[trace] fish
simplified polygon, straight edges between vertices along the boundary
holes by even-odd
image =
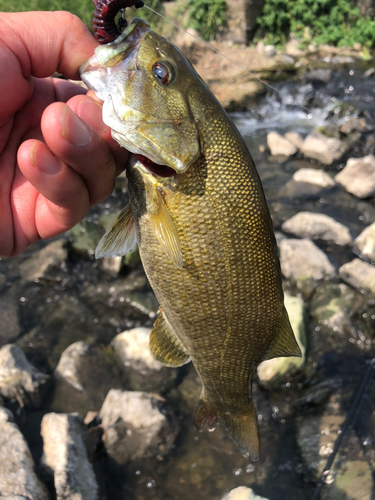
[[[285,309],[280,267],[272,222],[262,185],[251,155],[241,135],[223,108],[179,49],[153,31],[145,21],[136,17],[114,42],[96,48],[95,53],[81,68],[81,78],[103,103],[103,120],[111,129],[113,138],[132,153],[126,172],[130,201],[103,237],[96,250],[96,257],[111,257],[132,251],[138,245],[145,272],[160,305],[159,313],[150,335],[150,349],[154,358],[165,366],[180,367],[191,360],[201,380],[202,392],[193,417],[196,428],[213,430],[217,425],[223,425],[243,455],[257,461],[259,457],[259,440],[256,410],[251,395],[252,374],[260,362],[276,357],[301,355]]]

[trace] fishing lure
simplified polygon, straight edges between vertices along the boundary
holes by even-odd
[[[129,7],[141,8],[144,4],[142,0],[93,0],[95,8],[93,16],[93,27],[95,39],[101,44],[112,42],[121,34],[120,28],[116,25],[115,18],[119,11]],[[126,27],[126,21],[124,17],[122,17],[119,23],[122,28]]]

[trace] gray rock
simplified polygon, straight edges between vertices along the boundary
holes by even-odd
[[[319,214],[308,212],[300,212],[282,224],[282,230],[287,233],[303,238],[306,237],[315,240],[321,240],[335,243],[342,246],[350,244],[352,240],[349,230],[346,226],[337,222],[333,218],[323,214]]]
[[[350,262],[340,267],[339,272],[340,277],[346,282],[355,288],[364,293],[371,293],[375,294],[375,267],[357,258],[355,258]]]
[[[332,177],[324,171],[320,169],[307,168],[303,168],[298,170],[298,171],[294,173],[293,178],[296,182],[312,184],[320,187],[321,188],[330,189],[336,186],[336,184]]]
[[[354,247],[358,252],[361,255],[375,262],[375,222],[363,230],[361,234],[354,240]]]
[[[310,198],[319,197],[324,194],[328,193],[338,186],[336,183],[324,170],[309,168],[303,168],[295,172],[292,178],[281,190],[281,194],[285,196],[292,197]]]
[[[73,412],[78,412],[83,416],[89,411],[99,411],[108,392],[111,388],[120,386],[120,381],[118,375],[118,371],[115,369],[112,356],[109,350],[105,352],[102,348],[91,346],[82,341],[78,341],[67,348],[62,354],[59,362],[54,372],[55,385],[51,407],[53,411],[66,413]]]
[[[113,276],[117,276],[120,271],[122,267],[122,257],[118,256],[117,257],[109,258],[101,258],[100,261],[100,268],[105,272]]]
[[[96,247],[100,240],[103,235],[103,232],[100,227],[96,224],[87,220],[83,220],[80,222],[69,231],[69,236],[71,241],[72,249],[78,254],[84,257],[89,257],[94,255]]]
[[[297,287],[302,289],[315,287],[316,282],[325,278],[331,278],[336,275],[336,270],[329,261],[326,255],[310,240],[306,238],[301,240],[295,239],[290,239],[282,240],[279,245],[281,266],[282,272],[285,277],[296,283]]]
[[[82,417],[77,414],[62,414],[50,413],[43,416],[41,427],[41,432],[43,439],[43,450],[44,452],[43,461],[46,468],[53,476],[57,500],[98,500],[98,488],[93,468],[88,460],[85,442],[87,431],[83,423]]]
[[[35,473],[33,460],[27,444],[23,436],[16,425],[12,421],[12,416],[10,411],[0,407],[0,498],[6,500],[48,500],[49,496],[45,488],[38,479]]]
[[[315,159],[326,165],[331,165],[335,160],[340,160],[347,150],[348,148],[347,144],[340,140],[335,138],[327,137],[322,134],[314,132],[306,137],[301,147],[301,151],[306,157]]]
[[[40,251],[35,253],[29,258],[22,262],[20,266],[20,274],[22,279],[26,281],[31,281],[48,276],[50,270],[66,260],[68,255],[65,239],[60,239],[49,244]]]
[[[341,127],[341,132],[345,134],[349,134],[355,131],[362,133],[370,132],[374,130],[375,127],[373,123],[371,123],[365,118],[357,118],[351,117],[353,118],[350,118],[346,121],[344,123]]]
[[[349,192],[360,198],[366,198],[375,195],[375,156],[371,154],[361,158],[350,158],[343,170],[335,176],[335,180],[345,188]]]
[[[332,76],[332,70],[328,69],[318,69],[310,72],[305,75],[306,81],[317,82],[327,83],[331,80]]]
[[[264,54],[268,57],[274,57],[276,54],[276,50],[274,45],[268,45],[264,46]]]
[[[0,293],[5,289],[6,285],[6,276],[2,273],[0,271]]]
[[[100,411],[100,416],[104,432],[103,439],[107,451],[114,461],[120,464],[124,464],[131,460],[157,455],[161,457],[168,452],[173,445],[178,431],[177,423],[173,415],[166,416],[166,411],[161,398],[157,399],[146,393],[138,392],[111,390],[108,394]]]
[[[250,488],[244,486],[240,486],[232,490],[221,499],[224,500],[267,500],[267,498],[265,497],[260,496],[254,493],[254,491]]]
[[[122,372],[127,380],[127,384],[131,390],[163,393],[175,384],[179,371],[175,369],[168,368],[155,361],[151,354],[149,347],[149,340],[151,329],[145,328],[137,328],[120,333],[110,342],[119,368]]]
[[[1,296],[0,319],[1,328],[0,333],[0,346],[16,340],[19,336],[21,332],[21,327],[19,321],[19,314],[18,316],[20,296],[12,288],[7,292],[5,291]]]
[[[305,310],[303,300],[297,297],[292,297],[286,294],[285,297],[285,304],[295,336],[302,353],[302,357],[280,357],[264,361],[258,366],[257,371],[259,382],[265,387],[270,390],[287,381],[288,378],[302,367],[305,361],[306,351],[306,339]]]
[[[299,133],[295,132],[288,132],[283,136],[298,149],[300,149],[303,143],[303,139],[301,135]]]
[[[0,394],[4,397],[10,399],[21,399],[26,406],[36,407],[40,406],[47,391],[50,384],[50,376],[41,372],[28,362],[22,350],[14,344],[7,344],[0,349]]]
[[[297,153],[297,148],[288,140],[276,132],[269,132],[267,135],[267,143],[272,155],[277,155],[292,156]]]

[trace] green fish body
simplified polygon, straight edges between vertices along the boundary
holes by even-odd
[[[150,348],[155,359],[168,366],[176,367],[192,360],[202,382],[202,393],[193,419],[198,430],[223,424],[244,455],[256,460],[259,456],[257,419],[250,388],[252,373],[261,361],[279,356],[300,356],[300,351],[292,331],[284,303],[277,249],[270,216],[260,180],[251,156],[240,134],[222,107],[178,49],[150,30],[143,20],[136,19],[115,43],[100,47],[82,69],[82,78],[104,102],[103,117],[118,142],[138,156],[126,167],[130,202],[103,238],[97,252],[99,256],[111,256],[131,251],[137,241],[145,271],[160,305],[160,312],[150,336]]]

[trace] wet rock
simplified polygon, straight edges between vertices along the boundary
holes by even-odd
[[[311,240],[305,238],[303,239],[290,239],[282,240],[279,245],[281,266],[282,272],[285,277],[293,281],[299,289],[308,290],[315,288],[317,282],[325,278],[330,278],[336,275],[336,270],[329,261],[327,257]]]
[[[350,262],[340,267],[339,272],[340,277],[346,282],[363,293],[371,293],[375,294],[375,267],[357,258],[355,258]]]
[[[358,118],[352,117],[347,120],[340,128],[341,132],[345,134],[349,134],[355,131],[362,133],[372,132],[375,128],[374,124],[369,122],[366,118]]]
[[[123,392],[113,389],[108,394],[100,411],[100,416],[104,432],[103,439],[107,452],[116,463],[124,464],[131,460],[157,455],[161,457],[169,451],[173,444],[178,432],[177,423],[173,415],[168,413],[161,399],[157,399],[146,393],[129,391]]]
[[[22,279],[26,281],[31,281],[45,277],[47,277],[52,269],[67,259],[68,253],[66,247],[66,243],[65,239],[60,239],[49,244],[40,251],[35,253],[29,258],[22,262],[20,266],[20,274]]]
[[[21,399],[24,405],[36,408],[40,406],[49,387],[50,383],[50,376],[39,371],[35,367],[29,363],[21,349],[13,344],[7,344],[0,349],[0,394],[7,399]]]
[[[375,156],[371,154],[361,158],[350,158],[343,170],[335,176],[335,180],[345,188],[349,192],[360,198],[366,198],[375,195]]]
[[[254,493],[254,491],[250,488],[244,486],[240,486],[232,490],[226,495],[221,499],[224,500],[267,500],[267,498],[265,497],[260,496]]]
[[[16,340],[19,336],[21,332],[21,327],[19,319],[19,306],[20,296],[18,295],[12,289],[8,292],[4,292],[1,296],[0,319],[1,328],[0,333],[0,346]]]
[[[100,259],[100,268],[105,272],[113,276],[117,276],[120,271],[122,267],[122,257],[115,257],[111,258],[104,258]]]
[[[292,178],[282,189],[280,194],[290,197],[312,198],[319,197],[324,194],[328,193],[334,189],[337,185],[330,175],[323,171],[324,170],[309,168],[303,168],[295,172]]]
[[[331,242],[342,246],[350,244],[352,240],[349,230],[346,226],[337,222],[333,218],[323,214],[319,214],[308,212],[300,212],[282,224],[282,230],[287,233],[303,238],[307,237],[313,240],[319,240]]]
[[[49,496],[45,488],[38,479],[35,473],[33,460],[27,444],[23,436],[16,425],[12,421],[12,415],[10,411],[0,407],[0,498],[7,500],[48,500]]]
[[[84,425],[82,417],[77,414],[62,414],[50,413],[43,416],[41,427],[41,432],[43,439],[43,449],[44,453],[43,460],[46,470],[52,474],[55,488],[57,500],[98,500],[98,488],[94,472],[92,466],[88,460],[85,444],[84,442],[87,437],[87,431]]]
[[[298,149],[300,149],[302,145],[303,141],[303,139],[301,135],[299,133],[295,132],[288,132],[283,136]]]
[[[96,224],[92,222],[88,221],[84,219],[75,226],[69,231],[69,236],[71,243],[72,249],[78,254],[84,257],[89,257],[94,255],[96,247],[100,240],[103,235],[103,232],[100,227]]]
[[[315,159],[325,165],[330,165],[335,161],[340,160],[347,151],[348,147],[344,142],[338,139],[329,137],[319,133],[314,132],[306,137],[302,145],[301,150],[304,156]]]
[[[354,249],[362,256],[369,259],[375,263],[375,222],[363,230],[361,234],[354,240]]]
[[[111,343],[115,359],[127,382],[127,386],[132,390],[162,393],[169,389],[175,384],[179,371],[175,369],[168,368],[155,361],[151,354],[149,347],[149,338],[151,329],[145,328],[138,328],[125,331],[115,337]]]
[[[287,381],[288,378],[302,367],[305,361],[306,349],[306,334],[305,317],[304,304],[301,298],[285,295],[285,304],[294,334],[302,353],[302,357],[280,357],[264,361],[258,366],[257,371],[259,382],[270,391],[282,383]]]
[[[288,140],[276,132],[269,132],[267,135],[267,143],[272,155],[277,155],[292,156],[297,153],[297,148]]]
[[[51,408],[53,411],[66,413],[73,412],[78,412],[83,416],[89,411],[99,411],[108,392],[111,388],[120,386],[120,382],[117,371],[114,366],[114,360],[111,351],[95,346],[90,346],[86,343],[82,341],[78,341],[67,348],[62,354],[59,362],[54,372],[55,385]]]
[[[307,81],[314,82],[328,83],[331,80],[332,76],[332,70],[328,69],[318,69],[308,72],[304,77]]]

